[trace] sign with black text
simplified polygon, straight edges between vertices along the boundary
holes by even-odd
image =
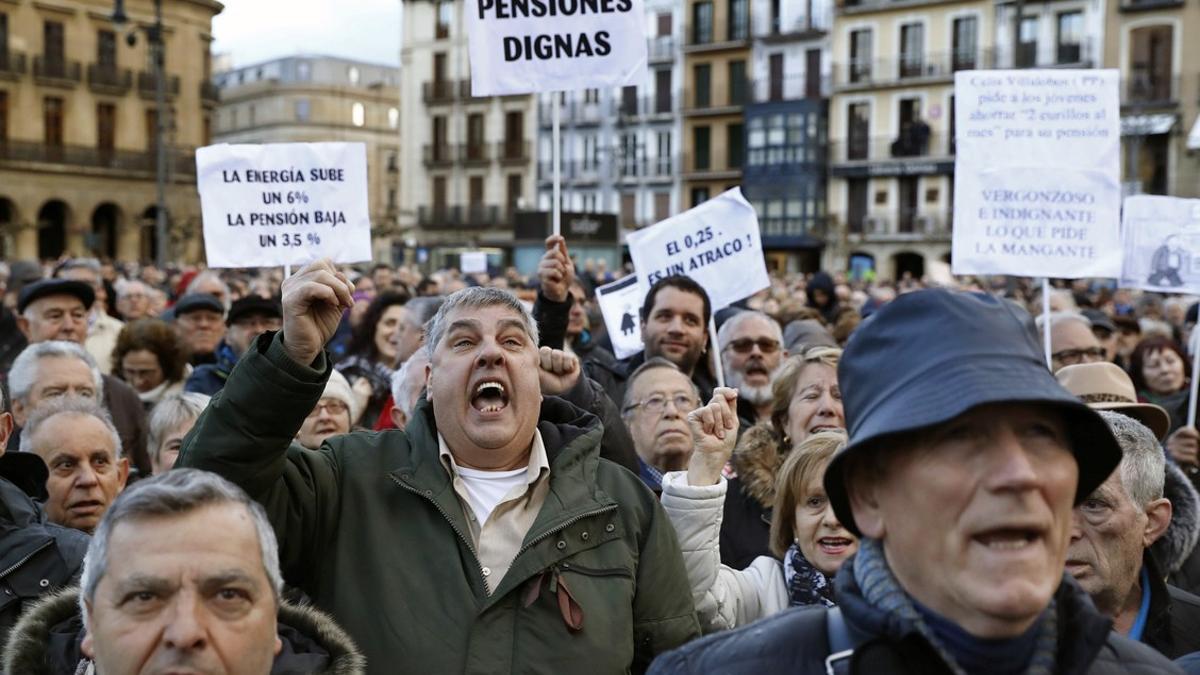
[[[631,257],[644,293],[660,279],[673,275],[688,276],[704,287],[710,298],[713,312],[754,294],[770,285],[761,243],[759,225],[755,210],[744,198],[739,188],[734,188],[683,213],[646,228],[631,233],[626,237]]]
[[[1120,276],[1121,269],[1120,210],[1120,138],[1119,73],[1115,70],[1066,70],[958,71],[955,81],[956,157],[952,259],[954,273],[1072,278]]]
[[[644,79],[648,61],[643,0],[474,0],[465,4],[471,71],[471,94],[476,97],[599,88],[611,88],[640,84]]]
[[[215,145],[196,150],[197,179],[201,202],[206,255],[209,267],[263,267],[304,264],[326,256],[339,263],[365,262],[372,259],[365,144],[359,143],[289,143],[253,145]]]

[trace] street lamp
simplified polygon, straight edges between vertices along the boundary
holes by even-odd
[[[157,267],[164,271],[168,262],[168,211],[166,197],[168,162],[166,125],[168,116],[166,96],[165,49],[163,37],[162,0],[154,0],[155,20],[153,25],[145,28],[155,79],[156,124],[155,129],[156,165],[156,215],[155,230],[157,243],[155,255]],[[124,8],[124,0],[115,0],[111,19],[118,30],[122,30],[129,20]],[[136,43],[136,28],[128,33],[127,42],[132,48]]]

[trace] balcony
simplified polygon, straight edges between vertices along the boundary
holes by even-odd
[[[847,233],[852,243],[869,242],[906,242],[930,240],[949,240],[952,233],[952,213],[939,209],[899,209],[892,212],[877,212],[864,216],[860,222],[847,222]]]
[[[916,55],[909,57],[843,62],[835,62],[832,66],[833,85],[836,90],[843,91],[921,85],[943,82],[952,84],[955,72],[962,70],[991,69],[997,67],[994,49],[986,49],[979,52],[969,51],[951,51]]]
[[[570,182],[576,184],[593,184],[612,177],[612,168],[609,163],[594,161],[589,162],[573,161],[564,161],[561,165],[561,179],[565,182]],[[538,177],[541,182],[550,183],[553,179],[553,163],[549,161],[538,162]]]
[[[199,94],[201,102],[207,104],[215,104],[219,102],[220,95],[220,91],[218,86],[212,82],[205,80],[200,83],[199,88]]]
[[[1185,6],[1185,0],[1121,0],[1118,7],[1119,11],[1124,12],[1150,11],[1155,10],[1179,8]]]
[[[669,36],[658,36],[648,38],[648,59],[650,64],[660,64],[674,61],[676,52],[676,46],[674,38]]]
[[[1167,108],[1174,107],[1179,104],[1180,77],[1176,76],[1152,73],[1135,69],[1130,77],[1121,80],[1121,106],[1128,108]]]
[[[614,101],[614,110],[619,122],[629,122],[644,118],[663,116],[670,118],[678,106],[677,97],[672,95],[660,97],[656,96],[632,97],[622,97]]]
[[[720,164],[715,156],[702,157],[691,153],[683,153],[682,158],[682,171],[684,178],[692,180],[730,180],[739,179],[743,173],[740,166],[731,167],[727,165]]]
[[[844,176],[893,176],[939,174],[953,173],[954,139],[947,134],[931,134],[923,141],[914,134],[904,137],[879,136],[852,140],[839,139],[830,143],[829,150],[830,174]]]
[[[476,204],[467,206],[451,205],[420,206],[417,211],[417,226],[428,229],[444,229],[466,227],[486,229],[504,227],[510,219],[508,211],[495,205]]]
[[[139,94],[143,99],[152,100],[156,99],[157,78],[153,72],[142,71],[138,73],[138,88]],[[180,78],[177,76],[167,76],[165,84],[166,94],[168,99],[178,96],[180,89]]]
[[[89,64],[87,68],[87,79],[89,87],[95,93],[120,96],[128,92],[132,87],[132,69],[120,69],[110,64]]]
[[[677,161],[674,157],[648,157],[624,158],[616,160],[617,180],[624,184],[640,182],[657,182],[661,181],[670,182],[674,180]]]
[[[423,158],[424,164],[428,167],[446,167],[451,166],[454,162],[455,154],[451,145],[447,144],[425,144],[423,147]]]
[[[1094,39],[1089,36],[1079,43],[1059,44],[1048,43],[1042,44],[1031,42],[1018,44],[1015,50],[1011,50],[1011,45],[1007,45],[1005,51],[995,59],[997,68],[1088,68],[1093,67],[1097,53]]]
[[[503,163],[525,163],[529,162],[531,157],[530,150],[530,142],[522,140],[504,140],[496,143],[495,147],[497,158]]]
[[[735,114],[741,111],[743,105],[749,101],[751,82],[747,79],[741,88],[733,90],[726,89],[719,92],[710,90],[707,96],[699,96],[697,90],[693,89],[691,93],[691,100],[686,102],[682,111],[685,116],[709,116]]]
[[[560,120],[562,125],[583,126],[599,126],[605,116],[604,109],[599,100],[590,102],[589,101],[570,101],[560,104]],[[553,109],[556,102],[552,99],[539,101],[539,121],[542,126],[548,128],[552,127],[553,116]]]
[[[473,143],[459,144],[458,149],[458,155],[459,161],[466,165],[485,165],[491,162],[491,146],[485,143]]]
[[[20,78],[26,72],[27,66],[26,54],[10,51],[6,52],[0,52],[0,80],[5,80],[14,81]]]
[[[428,105],[447,104],[451,103],[455,100],[460,89],[460,84],[452,80],[435,80],[422,83],[422,97],[424,102]]]
[[[53,145],[40,142],[5,140],[0,142],[0,163],[18,163],[51,164],[96,169],[104,169],[152,174],[156,169],[156,153],[153,148],[143,151],[134,151],[72,145]],[[171,162],[171,171],[176,174],[195,175],[195,157],[190,152],[176,151]]]
[[[773,80],[766,78],[758,79],[751,84],[751,102],[756,103],[765,103],[828,98],[830,91],[831,77],[823,75],[813,78],[794,76],[786,76],[781,79]]]
[[[839,15],[850,15],[898,9],[916,8],[931,5],[945,4],[953,2],[959,2],[959,0],[837,0],[837,11]]]
[[[696,31],[690,22],[683,26],[686,41],[682,49],[683,53],[696,53],[743,49],[749,48],[752,28],[748,16],[742,30],[735,33],[729,30],[729,24],[720,24],[715,21],[711,24],[712,30],[706,32]],[[726,29],[718,31],[718,27]]]
[[[831,3],[825,6],[825,11],[816,13],[809,16],[800,15],[792,17],[790,21],[784,21],[781,17],[777,17],[774,23],[770,22],[762,22],[763,29],[754,36],[767,44],[778,44],[792,41],[814,39],[824,36],[833,27],[833,7]]]
[[[42,55],[34,56],[33,73],[36,81],[40,85],[71,88],[82,81],[82,70],[80,62],[61,59],[56,57],[49,59]]]

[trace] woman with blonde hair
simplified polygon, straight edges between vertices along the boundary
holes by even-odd
[[[772,410],[770,420],[746,429],[739,439],[731,461],[734,475],[730,478],[720,535],[721,562],[736,569],[744,569],[760,556],[770,555],[769,538],[777,476],[784,461],[791,451],[811,435],[828,430],[844,430],[845,423],[840,390],[837,379],[837,367],[842,351],[836,347],[816,346],[808,348],[784,361],[772,384]]]
[[[706,633],[737,627],[797,605],[835,606],[832,581],[840,565],[857,551],[858,540],[839,523],[823,487],[823,475],[832,456],[846,444],[847,436],[843,431],[824,431],[810,436],[789,453],[777,475],[769,539],[772,555],[758,556],[746,569],[738,570],[720,563],[717,536],[728,483],[719,473],[721,458],[698,441],[687,471],[671,472],[664,477],[662,504],[678,536],[702,631]]]

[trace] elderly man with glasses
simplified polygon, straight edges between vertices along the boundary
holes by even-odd
[[[1050,322],[1052,371],[1056,372],[1066,366],[1107,361],[1107,354],[1092,330],[1092,322],[1085,316],[1077,312],[1051,312],[1048,318]],[[1047,315],[1037,317],[1037,326],[1039,331],[1043,331]]]
[[[700,407],[700,398],[695,384],[673,363],[662,357],[651,357],[632,373],[626,388],[622,408],[622,416],[632,436],[639,466],[639,474],[644,482],[657,493],[661,493],[663,476],[666,472],[686,469],[693,449],[693,436],[687,420],[688,413]]]

